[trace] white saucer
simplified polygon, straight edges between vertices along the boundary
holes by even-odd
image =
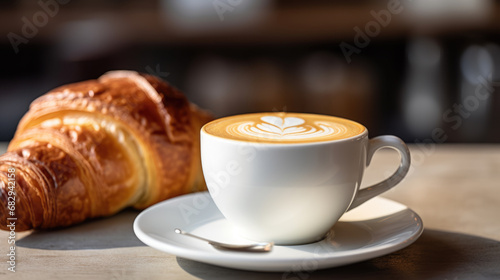
[[[206,191],[182,196],[159,203],[147,209],[138,215],[134,223],[134,231],[138,238],[146,244],[159,250],[185,258],[210,264],[231,268],[259,271],[282,271],[313,270],[339,266],[366,260],[394,252],[411,244],[419,237],[423,230],[422,220],[415,212],[403,205],[390,200],[378,197],[345,214],[333,228],[327,238],[321,241],[309,244],[292,246],[275,246],[270,253],[252,253],[225,251],[220,251],[205,242],[175,233],[174,229],[179,228],[217,241],[239,243],[250,242],[237,236],[233,231],[232,227],[219,211]]]

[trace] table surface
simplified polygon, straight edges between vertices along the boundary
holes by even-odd
[[[133,233],[132,224],[139,211],[127,210],[109,218],[92,221],[84,224],[61,230],[16,233],[16,273],[7,270],[8,232],[0,230],[0,262],[4,263],[0,271],[0,279],[206,279],[356,279],[361,278],[388,279],[500,279],[500,145],[428,145],[424,146],[410,146],[413,161],[410,173],[400,185],[386,193],[383,196],[407,205],[422,217],[424,224],[424,231],[421,237],[409,247],[388,255],[346,266],[292,275],[244,271],[222,268],[181,258],[158,251],[141,243]],[[368,185],[381,180],[396,168],[399,156],[389,149],[378,152],[365,174],[363,185]],[[5,151],[5,144],[0,146],[1,152]]]

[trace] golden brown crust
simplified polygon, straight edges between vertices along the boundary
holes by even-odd
[[[8,153],[0,157],[0,180],[6,181],[8,167],[16,168],[16,216],[19,221],[16,230],[24,230],[32,228],[50,228],[75,224],[89,218],[111,215],[126,207],[131,206],[142,209],[160,201],[185,193],[205,189],[199,155],[199,128],[212,117],[190,103],[179,91],[155,77],[128,71],[117,71],[104,74],[99,79],[72,84],[56,88],[33,102],[28,112],[20,122],[14,138],[9,145]],[[0,228],[6,229],[7,190],[4,186],[1,190],[0,211]]]

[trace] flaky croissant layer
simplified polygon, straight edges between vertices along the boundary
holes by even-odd
[[[55,89],[35,100],[20,122],[6,154],[0,156],[0,229],[10,230],[9,225],[15,223],[15,230],[42,229],[67,226],[79,223],[87,219],[111,215],[129,206],[142,209],[160,201],[182,194],[206,189],[201,170],[199,147],[199,128],[211,119],[210,115],[189,102],[181,93],[158,78],[129,71],[113,71],[105,74],[98,79],[63,86]]]

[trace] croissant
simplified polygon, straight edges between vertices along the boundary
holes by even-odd
[[[59,87],[40,97],[32,103],[29,110],[21,120],[6,153],[0,157],[0,229],[11,230],[14,223],[16,231],[70,226],[92,218],[112,215],[127,207],[143,209],[153,204],[172,197],[206,189],[201,169],[199,146],[199,128],[211,118],[210,114],[193,105],[177,90],[154,76],[128,71],[114,71],[105,74],[96,80],[85,81]]]

